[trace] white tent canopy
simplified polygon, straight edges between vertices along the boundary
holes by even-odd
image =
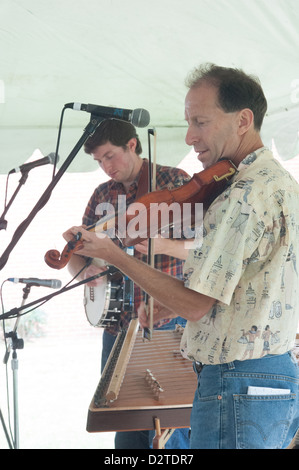
[[[239,67],[260,77],[268,102],[268,110],[263,129],[264,144],[271,146],[273,138],[280,157],[287,160],[298,154],[299,106],[299,0],[174,0],[91,0],[87,3],[80,0],[0,0],[0,45],[1,49],[0,82],[0,173],[5,173],[26,161],[38,147],[45,156],[55,150],[61,110],[66,102],[90,103],[127,109],[144,108],[150,112],[151,118],[150,126],[157,130],[157,161],[176,166],[189,151],[184,141],[186,126],[184,119],[185,78],[189,71],[202,62],[212,62],[226,66]],[[68,110],[64,117],[60,149],[60,164],[64,161],[82,134],[90,118],[90,114]],[[95,163],[81,150],[68,170],[84,171],[96,169]],[[146,139],[147,129],[139,129],[144,146],[144,156],[147,156]]]

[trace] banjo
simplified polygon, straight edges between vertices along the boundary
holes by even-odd
[[[109,327],[120,320],[120,316],[123,311],[126,311],[132,313],[134,309],[134,283],[120,272],[118,271],[111,275],[109,273],[101,278],[101,283],[96,286],[90,287],[86,285],[84,287],[84,297],[83,302],[87,319],[90,324],[95,327]],[[101,267],[108,267],[103,260],[94,258],[92,264]]]

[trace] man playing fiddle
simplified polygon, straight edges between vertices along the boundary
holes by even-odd
[[[198,378],[198,388],[195,394],[191,418],[191,448],[284,448],[289,445],[299,426],[298,415],[298,365],[291,355],[298,323],[298,297],[299,287],[297,270],[299,221],[299,186],[288,172],[274,159],[271,151],[263,145],[260,132],[267,105],[263,91],[258,80],[237,69],[208,65],[195,70],[188,80],[188,91],[185,101],[185,113],[188,126],[186,142],[194,148],[205,169],[223,158],[230,159],[238,169],[230,185],[211,205],[205,215],[203,223],[203,240],[190,250],[184,266],[185,280],[176,279],[150,267],[116,248],[109,237],[100,237],[79,227],[70,228],[64,235],[67,241],[80,230],[82,234],[83,246],[81,253],[87,256],[97,256],[116,266],[157,300],[154,321],[181,315],[188,320],[182,342],[183,353],[193,362]],[[262,332],[267,328],[276,333],[269,342],[266,355],[262,354],[264,345]],[[147,318],[141,307],[139,319],[142,326],[147,325]],[[247,340],[254,334],[253,341]]]

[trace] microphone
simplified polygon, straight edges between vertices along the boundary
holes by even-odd
[[[150,121],[150,116],[148,111],[144,109],[140,108],[133,110],[123,109],[111,107],[108,107],[90,104],[74,103],[67,103],[64,108],[69,108],[78,111],[85,111],[92,114],[100,116],[107,119],[112,118],[123,120],[131,122],[134,126],[143,128],[149,125]]]
[[[40,286],[52,288],[57,289],[61,288],[62,284],[63,283],[59,280],[55,279],[51,279],[47,280],[47,279],[27,278],[8,278],[7,280],[11,282],[18,283],[22,283],[29,284],[32,286]]]
[[[56,153],[52,152],[54,153],[51,153],[47,156],[41,159],[32,162],[26,163],[22,165],[11,170],[9,173],[10,174],[18,172],[22,172],[29,171],[34,168],[40,166],[51,163],[51,164],[55,164]],[[56,163],[57,162],[59,161],[59,156],[57,155]]]

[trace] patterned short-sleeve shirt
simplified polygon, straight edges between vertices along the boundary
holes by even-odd
[[[266,148],[262,148],[246,157],[240,164],[231,184],[211,205],[204,218],[202,243],[190,251],[184,267],[185,286],[217,300],[211,310],[199,321],[187,323],[182,342],[182,350],[189,358],[207,364],[216,364],[262,357],[267,354],[281,354],[293,348],[298,322],[299,313],[298,306],[299,284],[298,280],[299,230],[299,185]]]

